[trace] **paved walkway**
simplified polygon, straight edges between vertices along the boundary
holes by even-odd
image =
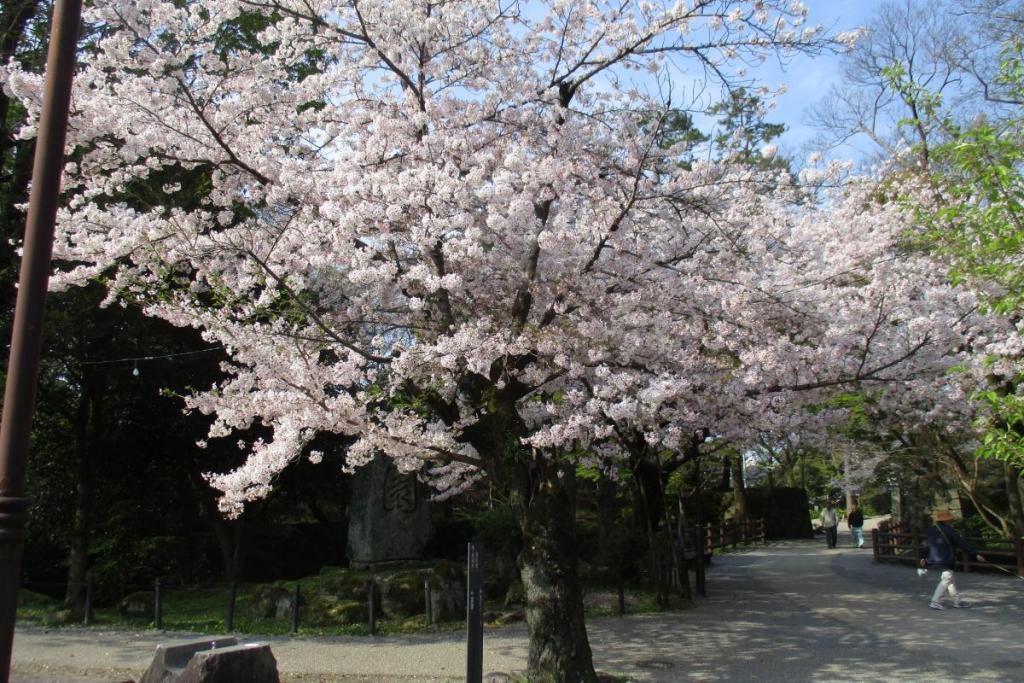
[[[640,682],[701,681],[1024,681],[1024,582],[1000,575],[958,574],[958,584],[973,608],[938,612],[925,605],[938,578],[933,572],[921,579],[911,568],[873,564],[869,549],[852,549],[848,535],[840,534],[841,548],[827,551],[823,540],[782,542],[716,557],[708,575],[709,597],[688,612],[595,620],[587,625],[597,667]],[[398,638],[334,638],[300,639],[269,638],[284,680],[293,683],[435,682],[461,680],[464,669],[464,647],[460,633]],[[169,635],[106,633],[80,629],[49,631],[28,628],[15,634],[13,681],[28,683],[94,683],[126,680],[144,670],[157,643],[176,639]],[[486,632],[484,672],[523,671],[526,657],[526,631],[521,627]]]

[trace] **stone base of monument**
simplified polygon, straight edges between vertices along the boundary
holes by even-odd
[[[230,637],[213,640],[201,640],[173,645],[159,645],[153,662],[138,683],[234,683],[242,681],[249,683],[280,683],[276,662],[267,643],[237,644],[237,640]]]

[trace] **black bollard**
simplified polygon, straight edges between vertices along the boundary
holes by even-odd
[[[161,582],[159,578],[156,578],[154,585],[155,592],[154,601],[154,624],[156,629],[158,630],[162,629],[162,597]]]
[[[229,600],[228,605],[225,626],[227,632],[233,631],[234,627],[234,617],[238,583],[237,581],[233,581],[230,586]]]
[[[705,556],[705,531],[703,525],[697,525],[696,530],[695,551],[696,583],[696,595],[700,597],[706,597]]]
[[[92,604],[93,594],[92,579],[87,577],[85,591],[85,599],[84,618],[83,623],[87,626],[92,624]]]
[[[367,582],[367,589],[369,632],[371,636],[376,636],[376,623],[377,619],[376,608],[376,585],[374,579],[370,578]]]
[[[626,608],[624,584],[624,578],[620,572],[617,581],[618,603],[618,613],[620,616],[625,614]]]
[[[424,583],[425,611],[425,621],[428,626],[433,625],[434,621],[431,586],[429,580],[425,580]]]
[[[299,616],[300,594],[300,585],[297,583],[294,591],[292,603],[291,624],[291,633],[297,633],[299,626]]]

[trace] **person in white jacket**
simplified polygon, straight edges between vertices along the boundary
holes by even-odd
[[[836,548],[838,537],[837,531],[838,527],[838,515],[831,501],[828,501],[826,508],[821,512],[821,523],[826,535],[827,547],[830,549]]]

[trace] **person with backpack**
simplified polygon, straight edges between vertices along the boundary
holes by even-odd
[[[864,519],[863,514],[859,509],[856,504],[852,504],[850,513],[847,518],[848,526],[852,533],[855,546],[862,549],[864,545],[863,532]]]
[[[920,549],[920,567],[941,569],[940,580],[929,602],[929,607],[938,610],[944,610],[943,600],[947,592],[952,599],[954,607],[959,608],[968,606],[961,599],[954,581],[954,572],[956,561],[955,550],[959,548],[965,552],[971,560],[985,561],[985,558],[978,554],[974,548],[963,539],[950,523],[954,519],[949,510],[940,510],[935,513],[935,524],[925,530],[925,536]]]

